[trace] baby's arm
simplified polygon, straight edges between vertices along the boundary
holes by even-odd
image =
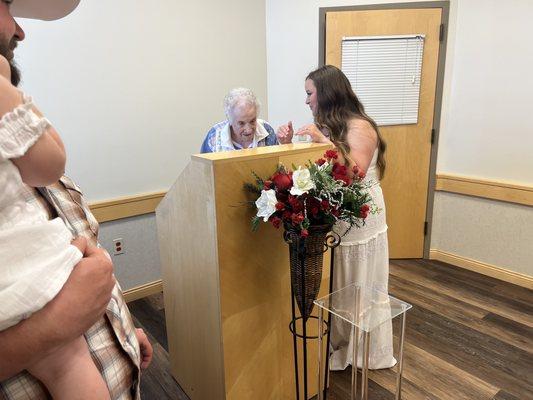
[[[39,139],[22,157],[11,160],[17,167],[24,182],[28,185],[36,187],[46,186],[54,183],[58,181],[65,171],[66,155],[64,147],[62,142],[54,128],[50,127],[43,134]]]
[[[62,141],[54,128],[50,126],[46,130],[34,144],[20,157],[10,159],[18,168],[23,181],[30,186],[46,186],[55,182],[61,177],[64,172],[66,160],[65,150]],[[0,76],[0,118],[22,104],[23,100],[21,94],[4,76]],[[33,106],[33,112],[40,117],[43,115]],[[0,59],[0,69],[3,69],[2,64]]]

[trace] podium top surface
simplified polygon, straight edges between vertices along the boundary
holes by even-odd
[[[192,155],[192,159],[211,164],[218,163],[222,163],[240,161],[255,158],[255,159],[272,157],[273,155],[278,156],[282,156],[291,154],[306,153],[306,152],[320,150],[322,147],[325,151],[331,147],[331,145],[314,143],[293,143],[289,144],[272,146],[265,146],[256,148],[221,152],[198,154]]]

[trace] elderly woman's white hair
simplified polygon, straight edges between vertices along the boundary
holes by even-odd
[[[241,104],[245,104],[250,105],[255,107],[257,115],[259,114],[259,110],[261,105],[259,101],[251,90],[246,88],[234,88],[225,96],[223,104],[225,114],[227,118],[230,122],[233,122],[233,111],[235,107]]]

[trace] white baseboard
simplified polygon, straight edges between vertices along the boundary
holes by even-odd
[[[123,292],[126,302],[130,302],[136,300],[155,294],[159,293],[163,291],[163,287],[162,280],[159,280],[152,282],[127,290]]]
[[[488,276],[521,286],[526,288],[533,289],[533,277],[481,262],[476,260],[434,249],[430,249],[430,259],[441,261]]]

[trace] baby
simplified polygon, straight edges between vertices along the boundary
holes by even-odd
[[[25,184],[34,187],[43,187],[55,182],[63,175],[66,159],[64,146],[56,131],[32,103],[32,98],[24,95],[10,83],[10,68],[6,59],[0,55],[0,263],[0,331],[11,327],[40,309],[57,295],[86,250],[87,242],[82,238],[73,239],[72,234],[60,218],[49,220],[45,211],[25,201],[22,190]],[[52,353],[43,355],[40,361],[28,368],[29,372],[43,382],[54,399],[110,399],[109,391],[90,355],[85,338],[81,336]]]

